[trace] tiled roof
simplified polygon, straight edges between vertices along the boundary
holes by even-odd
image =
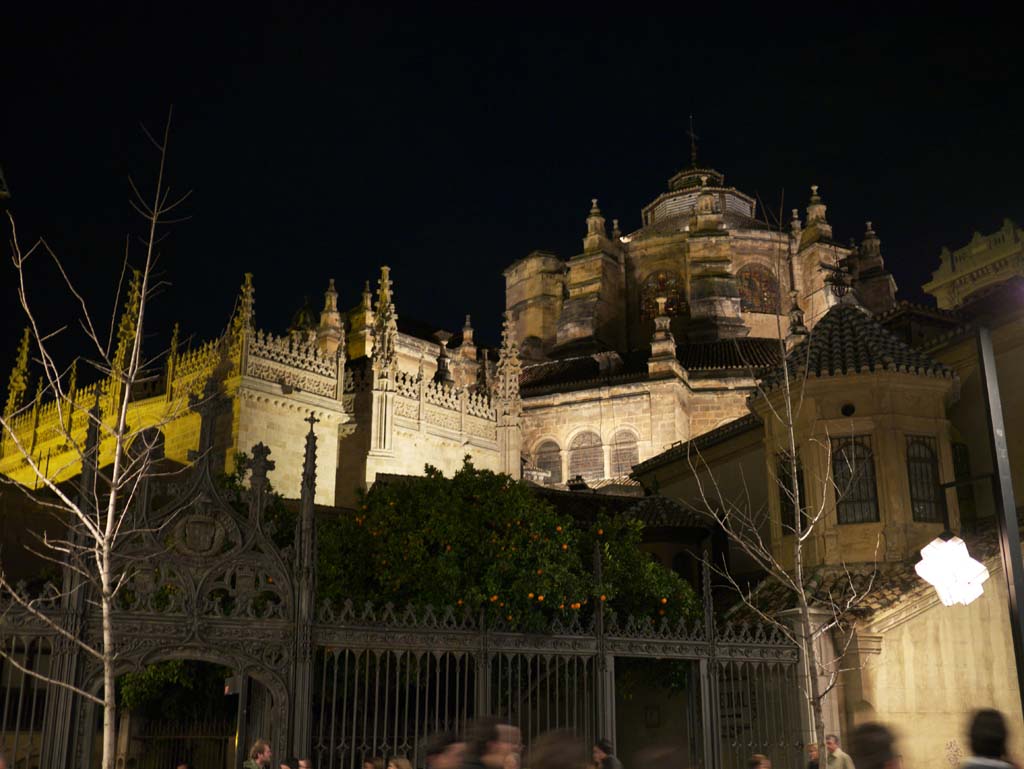
[[[676,347],[677,358],[685,370],[692,371],[735,369],[753,370],[757,374],[767,368],[778,365],[781,358],[780,342],[776,339],[756,338],[737,338],[698,343],[684,343]]]
[[[640,520],[645,527],[674,527],[707,529],[717,527],[714,519],[674,499],[658,495],[652,495],[643,498],[634,505],[626,510],[625,514]]]
[[[756,414],[750,413],[725,424],[688,441],[677,442],[663,452],[639,464],[634,466],[634,475],[640,474],[651,471],[670,463],[681,457],[686,457],[690,451],[701,451],[735,436],[761,427],[762,422]]]
[[[866,310],[851,304],[840,304],[831,308],[815,325],[809,337],[796,345],[787,356],[787,364],[791,377],[806,371],[809,376],[818,377],[886,370],[938,377],[953,377],[953,371],[924,353],[911,347],[894,336],[880,325]],[[780,365],[764,378],[762,385],[765,390],[775,389],[783,384],[783,371]]]
[[[633,381],[645,377],[647,372],[647,353],[643,351],[629,353],[600,353],[596,355],[583,355],[524,365],[520,377],[520,388],[524,395],[534,395],[553,390],[595,386],[617,382]],[[602,356],[606,357],[603,371],[600,360]]]
[[[609,352],[570,356],[537,363],[524,363],[520,379],[521,390],[529,396],[552,390],[593,387],[616,382],[635,381],[646,377],[649,348],[623,353]],[[759,376],[765,369],[778,364],[781,355],[778,340],[757,338],[740,338],[697,343],[684,343],[677,346],[676,355],[683,368],[692,373],[711,371],[752,371]]]

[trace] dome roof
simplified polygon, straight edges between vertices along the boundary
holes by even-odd
[[[696,207],[698,198],[704,191],[715,195],[717,210],[722,213],[727,226],[732,227],[763,229],[766,225],[756,219],[756,200],[734,188],[724,185],[724,174],[713,169],[689,168],[678,173],[669,180],[669,189],[642,209],[643,227],[640,234],[650,229],[660,234],[683,229],[683,224],[677,219],[690,216]],[[675,220],[666,230],[664,225],[669,220]]]

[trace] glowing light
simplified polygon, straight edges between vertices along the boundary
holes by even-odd
[[[935,539],[921,550],[922,560],[914,568],[924,580],[933,585],[942,603],[947,606],[958,604],[968,605],[983,594],[982,584],[989,578],[989,571],[985,565],[970,557],[964,540],[948,534]]]

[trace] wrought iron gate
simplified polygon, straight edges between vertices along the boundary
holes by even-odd
[[[797,675],[798,649],[772,628],[715,628],[708,584],[704,583],[704,619],[688,624],[617,618],[607,611],[582,624],[553,621],[544,633],[524,633],[461,610],[332,607],[315,607],[314,546],[315,433],[308,431],[295,552],[282,554],[265,529],[267,473],[273,466],[265,446],[253,447],[250,487],[239,510],[223,498],[211,474],[212,418],[222,406],[214,396],[203,403],[199,458],[188,474],[158,495],[147,485],[137,496],[144,531],[172,531],[172,536],[140,538],[130,556],[146,567],[137,569],[116,616],[119,674],[165,659],[196,659],[227,666],[249,683],[238,729],[237,764],[252,738],[269,736],[276,754],[311,754],[318,769],[354,769],[364,757],[404,755],[420,767],[424,737],[437,731],[463,732],[471,719],[491,713],[519,725],[526,743],[548,728],[569,728],[588,740],[616,736],[615,661],[628,659],[685,661],[695,673],[682,706],[692,730],[691,765],[711,769],[740,767],[751,752],[767,752],[779,767],[801,767]],[[59,688],[43,686],[10,662],[0,664],[0,745],[18,766],[89,769],[96,708]],[[0,606],[0,641],[17,664],[97,693],[101,679],[98,665],[54,630],[11,605]],[[46,609],[55,625],[70,628],[94,644],[100,623],[77,589]]]

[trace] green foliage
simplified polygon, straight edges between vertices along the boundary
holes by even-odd
[[[223,696],[224,679],[230,674],[230,670],[220,666],[190,661],[174,660],[150,665],[140,671],[123,675],[118,679],[117,686],[120,707],[149,718],[166,718],[183,720],[230,716],[232,703]]]
[[[651,560],[640,548],[641,523],[621,516],[601,516],[589,530],[582,530],[525,486],[507,476],[475,468],[468,459],[450,480],[428,465],[425,478],[378,485],[361,497],[358,509],[319,523],[318,596],[335,602],[348,598],[361,602],[471,607],[526,628],[541,629],[554,614],[569,620],[575,614],[588,614],[603,594],[607,605],[620,613],[670,617],[691,616],[697,603],[689,584]],[[595,542],[599,542],[605,565],[602,585],[595,585],[591,569]]]

